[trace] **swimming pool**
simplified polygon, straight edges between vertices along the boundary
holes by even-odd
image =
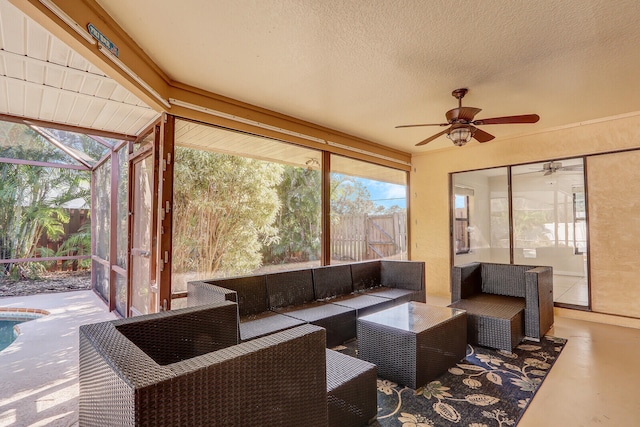
[[[31,309],[27,311],[18,309],[19,310],[4,310],[0,309],[0,352],[13,343],[19,334],[15,326],[21,323],[39,318],[49,313],[42,310]]]

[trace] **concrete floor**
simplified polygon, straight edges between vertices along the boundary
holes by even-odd
[[[35,308],[49,311],[49,315],[19,325],[21,334],[10,346],[0,352],[0,426],[77,426],[78,368],[78,325],[115,319],[114,315],[109,313],[104,303],[91,291],[77,291],[62,293],[37,295],[25,297],[14,297],[0,298],[0,307],[21,308]]]
[[[557,275],[553,275],[553,284],[554,302],[588,307],[589,302],[589,291],[586,277]]]
[[[100,299],[91,291],[74,292],[23,297],[0,298],[0,307],[24,307],[48,310],[50,315],[21,325],[22,334],[12,345],[0,353],[0,426],[77,426],[78,364],[78,325],[114,319]],[[631,426],[640,422],[640,400],[637,393],[640,365],[634,359],[640,351],[640,328],[630,328],[568,318],[573,311],[565,311],[569,316],[556,316],[555,325],[549,334],[570,339],[568,343],[521,420],[518,427],[559,426],[567,427],[590,426]],[[447,299],[427,296],[428,303],[446,305]]]

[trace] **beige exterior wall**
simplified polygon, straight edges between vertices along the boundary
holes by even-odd
[[[591,219],[598,228],[598,233],[591,229],[591,262],[599,271],[592,271],[591,291],[593,298],[593,311],[640,318],[640,310],[628,301],[640,301],[640,287],[637,283],[640,276],[640,261],[636,250],[627,245],[640,243],[640,226],[625,227],[625,237],[617,244],[604,244],[602,236],[619,236],[618,223],[610,221],[610,214],[601,214],[593,205],[610,206],[610,210],[634,216],[631,207],[640,204],[640,190],[632,191],[630,198],[611,193],[610,189],[619,188],[621,182],[627,182],[627,188],[633,188],[640,180],[640,153],[603,154],[621,150],[640,149],[640,114],[602,120],[520,137],[493,141],[483,144],[474,143],[467,146],[417,154],[412,157],[411,188],[411,229],[412,259],[426,261],[426,293],[449,297],[450,266],[449,173],[587,155],[587,196],[591,197],[591,174],[594,179],[594,199],[589,199],[589,216],[597,211],[597,216]],[[618,158],[626,159],[621,168]],[[626,260],[613,263],[614,258]],[[621,263],[625,273],[619,273]]]
[[[591,244],[591,274],[592,282],[600,285],[592,287],[592,309],[597,312],[619,314],[640,318],[640,225],[640,215],[637,214],[640,207],[640,151],[593,156],[588,159],[588,189],[589,217]]]

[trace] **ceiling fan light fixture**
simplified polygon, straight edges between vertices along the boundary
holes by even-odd
[[[474,131],[470,128],[465,126],[463,127],[459,127],[454,129],[448,134],[445,136],[448,138],[457,146],[463,146],[470,141],[473,136]]]

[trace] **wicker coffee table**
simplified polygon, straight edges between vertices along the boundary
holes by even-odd
[[[357,320],[358,357],[378,366],[378,376],[415,389],[434,379],[465,357],[467,338],[466,311],[457,309],[430,305],[417,302],[409,302],[362,317]]]

